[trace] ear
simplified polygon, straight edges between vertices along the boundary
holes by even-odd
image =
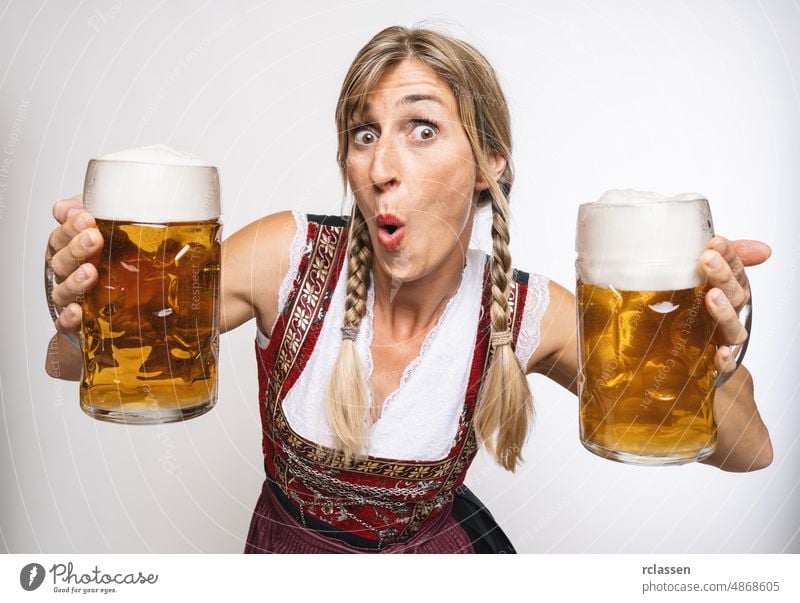
[[[506,159],[501,154],[491,151],[488,157],[494,176],[494,180],[497,181],[502,175],[506,168],[507,164]],[[478,170],[475,189],[478,191],[486,190],[489,186],[489,184],[484,177],[482,173]]]

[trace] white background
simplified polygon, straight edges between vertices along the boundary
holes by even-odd
[[[207,157],[221,167],[225,236],[264,214],[294,207],[313,213],[341,213],[342,200],[335,159],[334,107],[341,81],[356,51],[384,26],[427,20],[475,44],[493,63],[508,97],[512,112],[517,178],[512,195],[512,254],[517,268],[546,275],[573,289],[574,229],[577,204],[595,199],[607,188],[630,187],[670,194],[697,190],[710,198],[717,232],[727,237],[763,239],[773,247],[773,258],[749,271],[756,307],[746,364],[754,376],[757,402],[776,449],[773,466],[751,474],[730,474],[704,465],[650,468],[625,466],[592,456],[578,443],[576,398],[541,376],[530,377],[538,413],[522,467],[512,476],[479,455],[467,479],[522,552],[628,553],[800,552],[800,475],[797,300],[800,294],[800,240],[797,233],[800,193],[800,7],[793,1],[436,2],[40,2],[12,0],[0,7],[0,238],[3,352],[0,373],[0,552],[240,552],[263,477],[252,322],[221,338],[220,403],[211,413],[185,423],[154,427],[119,426],[91,420],[78,407],[78,383],[53,380],[43,371],[46,346],[53,331],[42,292],[43,249],[54,222],[49,210],[55,200],[80,192],[88,159],[111,151],[160,142]],[[490,238],[483,221],[474,244],[486,247]]]

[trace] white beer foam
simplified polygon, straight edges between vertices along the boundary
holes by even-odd
[[[663,195],[656,192],[648,191],[638,191],[630,189],[612,189],[605,192],[594,204],[620,204],[625,203],[640,204],[656,202],[683,201],[696,200],[705,198],[702,194],[696,193],[684,193],[669,197]]]
[[[670,198],[654,192],[627,190],[608,190],[598,201],[581,205],[577,225],[576,248],[578,255],[576,266],[578,276],[584,283],[606,288],[634,291],[663,291],[695,287],[703,283],[703,277],[697,267],[699,257],[706,248],[707,241],[713,236],[713,224],[703,196],[696,193],[684,193]]]
[[[89,162],[84,188],[84,203],[87,210],[97,218],[151,223],[195,221],[217,219],[220,214],[220,195],[218,169],[202,158],[175,150],[163,145],[154,145],[107,154]]]
[[[176,150],[162,144],[157,144],[149,146],[135,148],[116,152],[104,155],[97,159],[105,161],[121,161],[164,164],[167,165],[177,165],[207,167],[213,167],[209,162],[198,156],[193,154]]]

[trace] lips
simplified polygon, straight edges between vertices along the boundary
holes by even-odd
[[[398,248],[405,234],[405,222],[396,215],[388,214],[381,214],[376,217],[376,223],[378,227],[378,242],[386,249],[391,251]]]

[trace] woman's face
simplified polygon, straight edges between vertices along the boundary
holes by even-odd
[[[420,61],[406,60],[387,71],[368,95],[364,114],[351,117],[346,165],[349,182],[359,208],[366,220],[373,244],[375,265],[385,271],[393,280],[412,281],[424,276],[446,261],[460,267],[469,242],[478,192],[486,187],[477,179],[478,172],[470,145],[461,122],[455,98],[448,85]]]

